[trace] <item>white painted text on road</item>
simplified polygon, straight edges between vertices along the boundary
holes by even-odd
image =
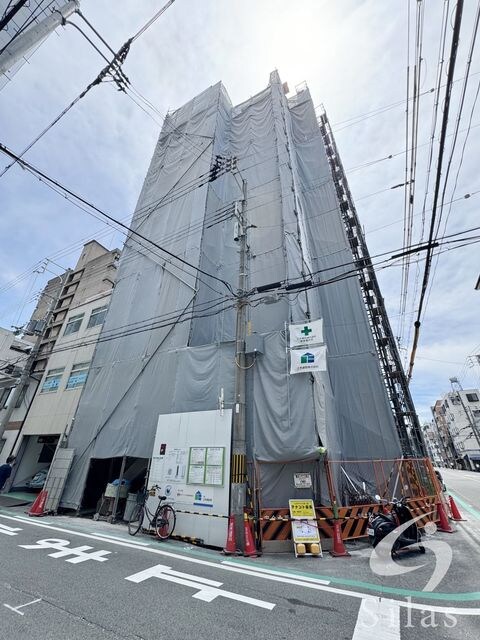
[[[110,555],[111,551],[101,550],[91,552],[93,547],[86,545],[75,547],[69,547],[71,541],[60,539],[47,539],[37,541],[37,543],[32,545],[18,545],[22,548],[30,550],[41,549],[53,549],[57,551],[48,554],[49,557],[58,558],[65,558],[68,556],[74,556],[67,559],[66,562],[76,564],[91,560],[99,562],[104,562],[109,559],[105,556]]]

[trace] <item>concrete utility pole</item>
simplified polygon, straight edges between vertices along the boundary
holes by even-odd
[[[62,7],[53,11],[51,15],[38,22],[21,34],[13,38],[0,54],[0,74],[5,73],[10,69],[33,48],[38,45],[70,16],[79,9],[79,0],[71,0]]]
[[[237,529],[241,535],[240,523],[243,518],[243,512],[246,502],[246,437],[245,414],[246,361],[245,348],[246,326],[246,258],[247,247],[245,214],[246,208],[246,181],[242,180],[243,197],[240,206],[236,205],[235,238],[238,239],[240,252],[239,265],[237,311],[236,321],[235,378],[235,392],[232,433],[232,472],[230,500],[230,514],[235,515]]]
[[[53,297],[45,317],[45,323],[42,331],[38,336],[34,346],[31,351],[28,357],[20,377],[16,386],[8,401],[8,405],[1,418],[0,423],[0,440],[7,427],[16,404],[24,386],[27,384],[34,364],[37,358],[42,341],[53,311],[59,299],[67,276],[69,272],[68,270],[61,278],[61,283],[57,296]]]

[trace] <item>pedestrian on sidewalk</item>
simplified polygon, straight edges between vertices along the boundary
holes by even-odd
[[[6,461],[6,463],[0,466],[0,491],[2,491],[5,484],[11,474],[13,466],[15,462],[15,456],[9,456]]]

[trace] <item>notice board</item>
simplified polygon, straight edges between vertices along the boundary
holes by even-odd
[[[227,518],[210,517],[205,515],[185,514],[181,511],[195,511],[202,514],[228,515],[229,502],[230,455],[232,415],[231,410],[214,410],[208,411],[159,415],[151,463],[148,485],[158,484],[174,508],[179,510],[174,534],[202,539],[206,544],[223,547],[226,540],[228,522]],[[155,508],[157,498],[149,498],[151,509]]]

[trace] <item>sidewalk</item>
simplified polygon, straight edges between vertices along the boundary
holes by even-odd
[[[12,492],[8,493],[0,493],[0,507],[18,507],[25,506],[29,505],[33,503],[36,497],[36,493],[18,492]]]

